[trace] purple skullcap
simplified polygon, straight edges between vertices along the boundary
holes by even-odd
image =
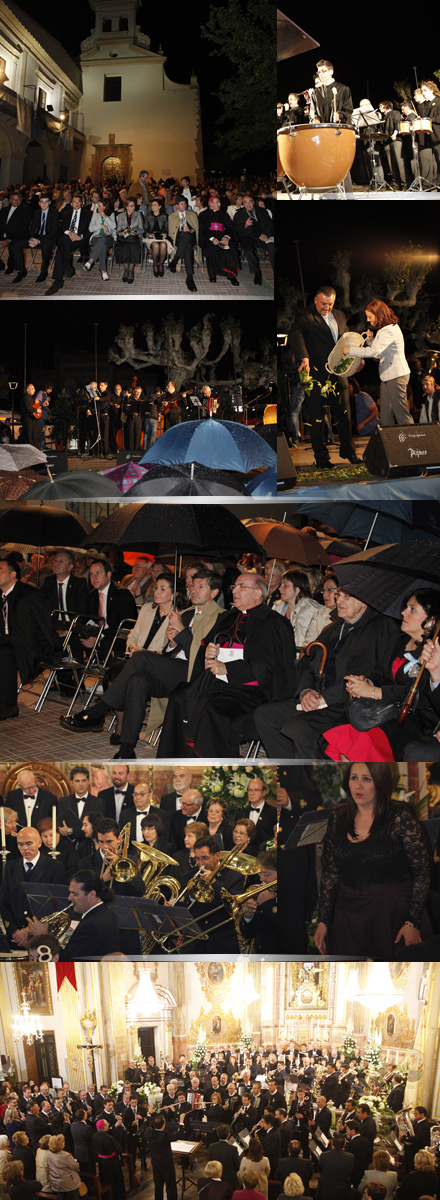
[[[103,1120],[99,1120],[96,1124],[96,1126],[97,1130],[101,1130],[104,1126],[107,1123]]]

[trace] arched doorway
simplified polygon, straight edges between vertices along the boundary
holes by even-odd
[[[32,140],[27,145],[23,168],[23,183],[28,183],[38,178],[44,180],[46,173],[45,154],[42,146],[38,141]]]
[[[115,176],[119,182],[122,178],[123,173],[122,166],[122,162],[119,157],[109,156],[102,161],[101,166],[101,183],[106,177]]]

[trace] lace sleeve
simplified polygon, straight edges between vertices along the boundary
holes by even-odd
[[[337,859],[337,840],[334,833],[335,817],[331,815],[324,840],[323,857],[323,868],[319,904],[319,921],[329,926],[331,922],[337,893],[340,881],[340,874]]]
[[[419,928],[430,885],[430,870],[429,857],[423,840],[421,828],[418,821],[405,804],[396,805],[393,816],[392,829],[392,836],[398,839],[405,855],[407,860],[412,879],[412,888],[408,919],[413,922],[415,926]]]

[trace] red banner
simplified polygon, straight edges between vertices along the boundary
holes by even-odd
[[[63,982],[66,979],[72,986],[76,991],[77,989],[76,974],[75,963],[60,963],[58,962],[54,965],[56,966],[57,986],[57,991],[59,992]]]

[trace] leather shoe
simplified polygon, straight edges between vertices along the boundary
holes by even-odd
[[[10,275],[13,274],[15,269],[13,265],[7,267],[5,273],[6,275]]]
[[[340,458],[343,459],[348,458],[348,461],[353,465],[359,465],[363,462],[362,461],[357,455],[352,456],[354,457],[344,456],[340,455]]]
[[[12,718],[19,716],[19,710],[17,705],[12,705],[0,704],[0,721],[6,720]]]
[[[262,275],[261,270],[260,270],[255,273],[254,278],[254,284],[257,285],[262,285]]]
[[[41,272],[35,281],[37,284],[45,281],[47,277],[47,272]]]
[[[116,733],[112,733],[110,737],[110,744],[112,745],[119,746],[121,743],[121,737],[120,735]]]
[[[229,282],[234,286],[239,286],[239,282],[236,276],[230,275],[232,276],[228,276]]]
[[[52,284],[46,293],[46,296],[55,295],[58,291],[62,289],[64,285],[63,280],[55,280]]]
[[[169,264],[169,270],[172,274],[176,272],[177,264],[174,259]]]
[[[193,277],[188,277],[186,280],[186,285],[188,290],[192,292],[197,292],[197,288],[194,281]]]
[[[104,719],[102,716],[98,717],[91,716],[87,711],[83,711],[71,716],[64,715],[60,717],[60,724],[69,729],[76,731],[82,731],[99,732],[103,729],[104,723]]]
[[[21,282],[27,275],[27,270],[23,270],[23,271],[18,272],[13,281],[15,283]]]

